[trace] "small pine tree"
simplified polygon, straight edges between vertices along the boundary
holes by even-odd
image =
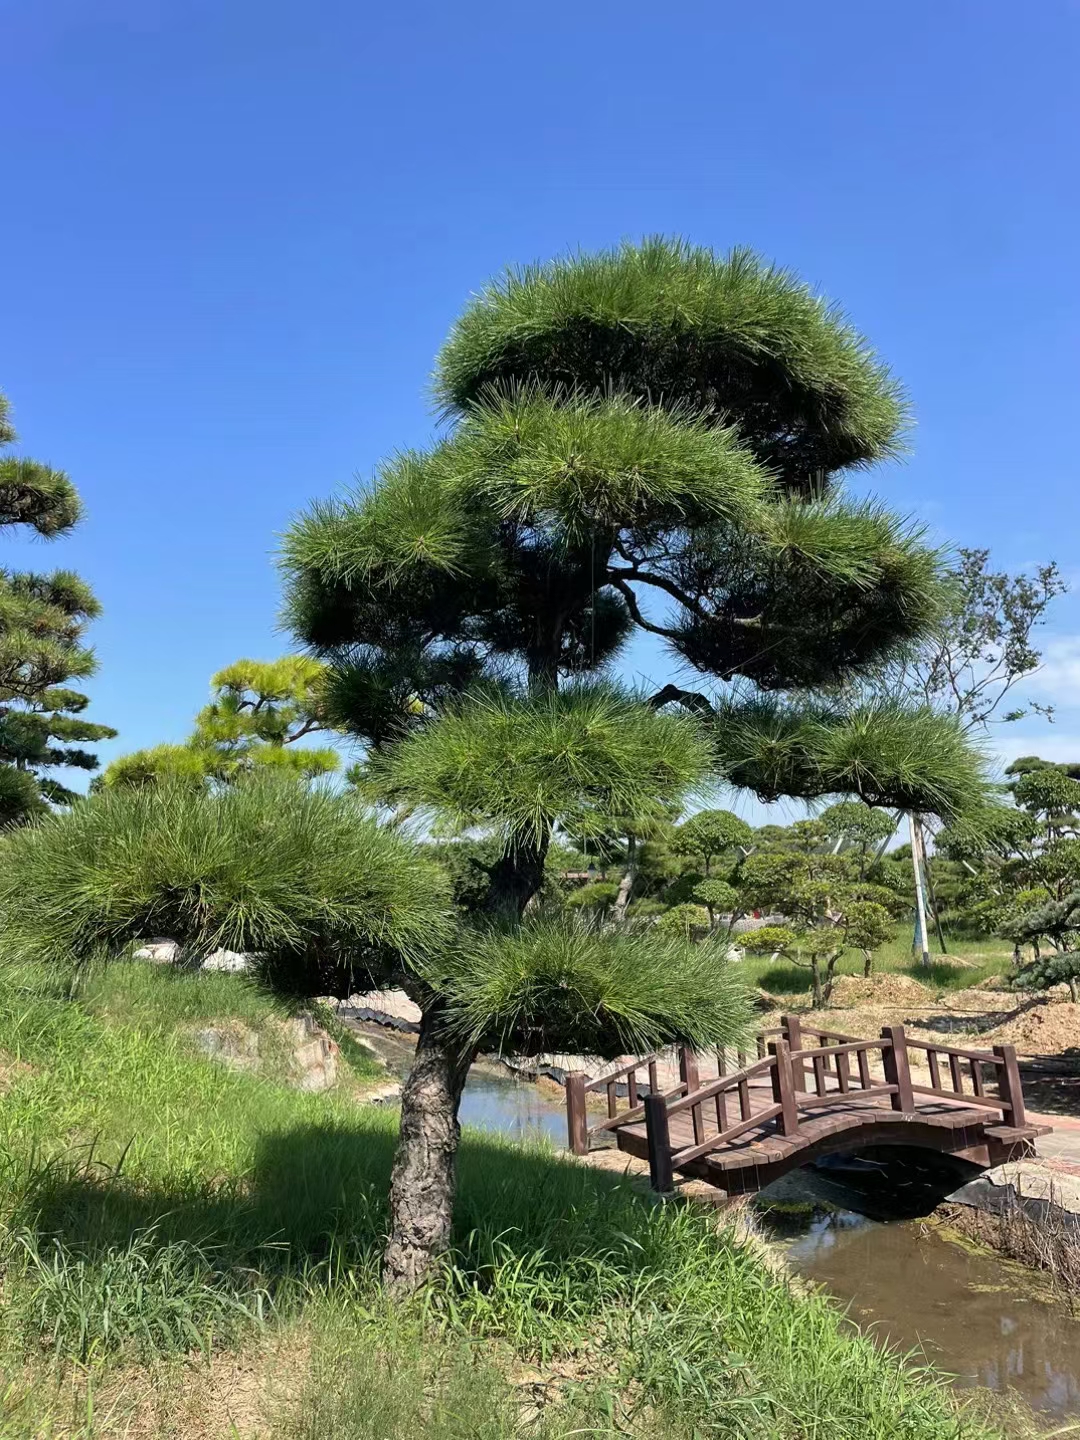
[[[100,777],[100,787],[142,788],[164,782],[204,786],[213,781],[227,783],[266,767],[307,780],[335,771],[340,759],[333,748],[304,746],[296,743],[329,728],[321,709],[325,667],[309,657],[293,655],[269,662],[240,660],[212,676],[213,700],[197,714],[193,734],[184,745],[162,745],[134,752],[113,762]]]
[[[82,718],[89,699],[67,682],[88,678],[96,668],[92,652],[83,644],[87,625],[101,612],[97,600],[78,576],[64,570],[41,574],[4,569],[0,571],[0,823],[17,824],[47,810],[50,804],[68,805],[77,797],[51,773],[61,769],[95,770],[99,760],[84,744],[115,737],[117,731]],[[0,454],[0,527],[24,526],[48,541],[70,533],[83,516],[79,498],[67,475],[26,457]],[[16,438],[5,397],[0,393],[0,448],[11,445]]]

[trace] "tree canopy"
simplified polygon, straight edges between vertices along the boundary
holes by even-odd
[[[334,771],[340,762],[335,749],[297,744],[309,736],[330,729],[323,712],[324,667],[316,660],[302,655],[287,655],[271,662],[241,659],[212,676],[212,701],[197,713],[193,733],[185,744],[164,744],[121,756],[108,767],[98,782],[103,788],[140,788],[164,782],[204,787],[212,781],[230,783],[257,770],[269,768],[307,781]]]
[[[663,635],[677,657],[712,680],[750,682],[760,694],[728,696],[716,726],[718,750],[736,782],[769,797],[844,792],[946,814],[964,807],[980,772],[950,721],[926,711],[916,740],[908,707],[818,705],[810,711],[764,693],[817,687],[848,677],[931,632],[946,598],[944,565],[918,531],[875,503],[843,498],[842,472],[894,454],[901,442],[904,408],[897,385],[849,323],[792,276],[740,251],[724,258],[674,242],[659,240],[518,272],[484,290],[465,311],[440,357],[435,384],[455,428],[438,445],[386,461],[367,490],[311,507],[286,536],[287,618],[300,638],[330,664],[329,708],[337,722],[377,748],[479,680],[521,676],[533,684],[596,671],[616,657],[635,626]],[[654,698],[694,702],[713,714],[711,702],[671,685]]]
[[[69,804],[76,796],[52,772],[65,769],[94,770],[98,758],[85,744],[115,737],[116,730],[85,719],[88,697],[68,684],[92,676],[97,662],[84,640],[87,627],[101,610],[89,587],[73,572],[34,573],[0,569],[0,823],[18,823],[47,810],[49,804]],[[49,541],[68,534],[82,518],[82,505],[68,475],[36,460],[0,453],[0,527],[25,527]],[[16,440],[7,399],[0,393],[0,452]]]

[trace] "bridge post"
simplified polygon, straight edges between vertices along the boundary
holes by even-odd
[[[659,1094],[650,1094],[644,1101],[651,1188],[659,1194],[670,1193],[674,1188],[667,1104],[663,1096]]]
[[[785,1015],[780,1018],[785,1039],[791,1052],[802,1051],[803,1045],[801,1021],[797,1015]],[[807,1088],[805,1065],[803,1060],[791,1061],[794,1086],[797,1091],[805,1092]]]
[[[1000,1063],[998,1067],[999,1092],[1006,1110],[1005,1120],[1008,1125],[1019,1128],[1026,1124],[1026,1113],[1015,1047],[1007,1044],[993,1046],[993,1053]]]
[[[915,1108],[904,1029],[902,1025],[884,1027],[881,1033],[882,1038],[890,1043],[883,1050],[883,1067],[887,1084],[897,1086],[896,1093],[889,1096],[893,1111],[912,1112]]]
[[[587,1155],[589,1148],[585,1088],[587,1077],[585,1072],[571,1072],[567,1073],[565,1085],[568,1129],[568,1147],[575,1155]]]
[[[686,1086],[686,1093],[690,1094],[700,1088],[698,1061],[697,1055],[688,1046],[679,1046],[679,1063],[680,1079]]]
[[[784,1136],[794,1136],[798,1130],[798,1111],[792,1063],[788,1043],[782,1040],[769,1043],[769,1052],[775,1061],[771,1074],[774,1102],[781,1106],[777,1121],[777,1132]]]

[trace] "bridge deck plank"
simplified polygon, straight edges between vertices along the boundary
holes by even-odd
[[[779,1136],[771,1119],[681,1168],[728,1189],[755,1189],[794,1164],[804,1163],[800,1152],[825,1153],[846,1132],[862,1129],[871,1141],[888,1141],[897,1125],[921,1124],[923,1135],[931,1135],[940,1149],[957,1151],[985,1145],[987,1138],[1015,1143],[1029,1140],[1042,1131],[1039,1127],[1026,1127],[1022,1133],[993,1126],[988,1111],[945,1098],[918,1097],[914,1112],[893,1112],[888,1097],[860,1099],[857,1093],[842,1094],[837,1089],[835,1103],[799,1111],[799,1133],[792,1137]],[[697,1144],[690,1110],[670,1115],[670,1142],[673,1153]],[[629,1124],[616,1131],[619,1149],[647,1159],[648,1147],[644,1124]],[[773,1105],[772,1089],[763,1084],[750,1084],[751,1116]],[[701,1106],[705,1140],[719,1134],[711,1105]],[[753,1170],[754,1174],[731,1174]]]

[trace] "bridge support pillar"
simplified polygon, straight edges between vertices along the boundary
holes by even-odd
[[[588,1076],[583,1072],[568,1072],[565,1084],[569,1148],[575,1155],[586,1155],[589,1149],[585,1087]]]
[[[906,1041],[903,1026],[885,1026],[881,1033],[883,1039],[891,1042],[883,1049],[882,1058],[886,1082],[897,1087],[896,1092],[889,1097],[892,1110],[900,1112],[913,1112],[915,1108],[908,1058]]]
[[[656,1193],[670,1193],[674,1187],[667,1103],[661,1094],[650,1094],[645,1100],[644,1104],[651,1187]]]

